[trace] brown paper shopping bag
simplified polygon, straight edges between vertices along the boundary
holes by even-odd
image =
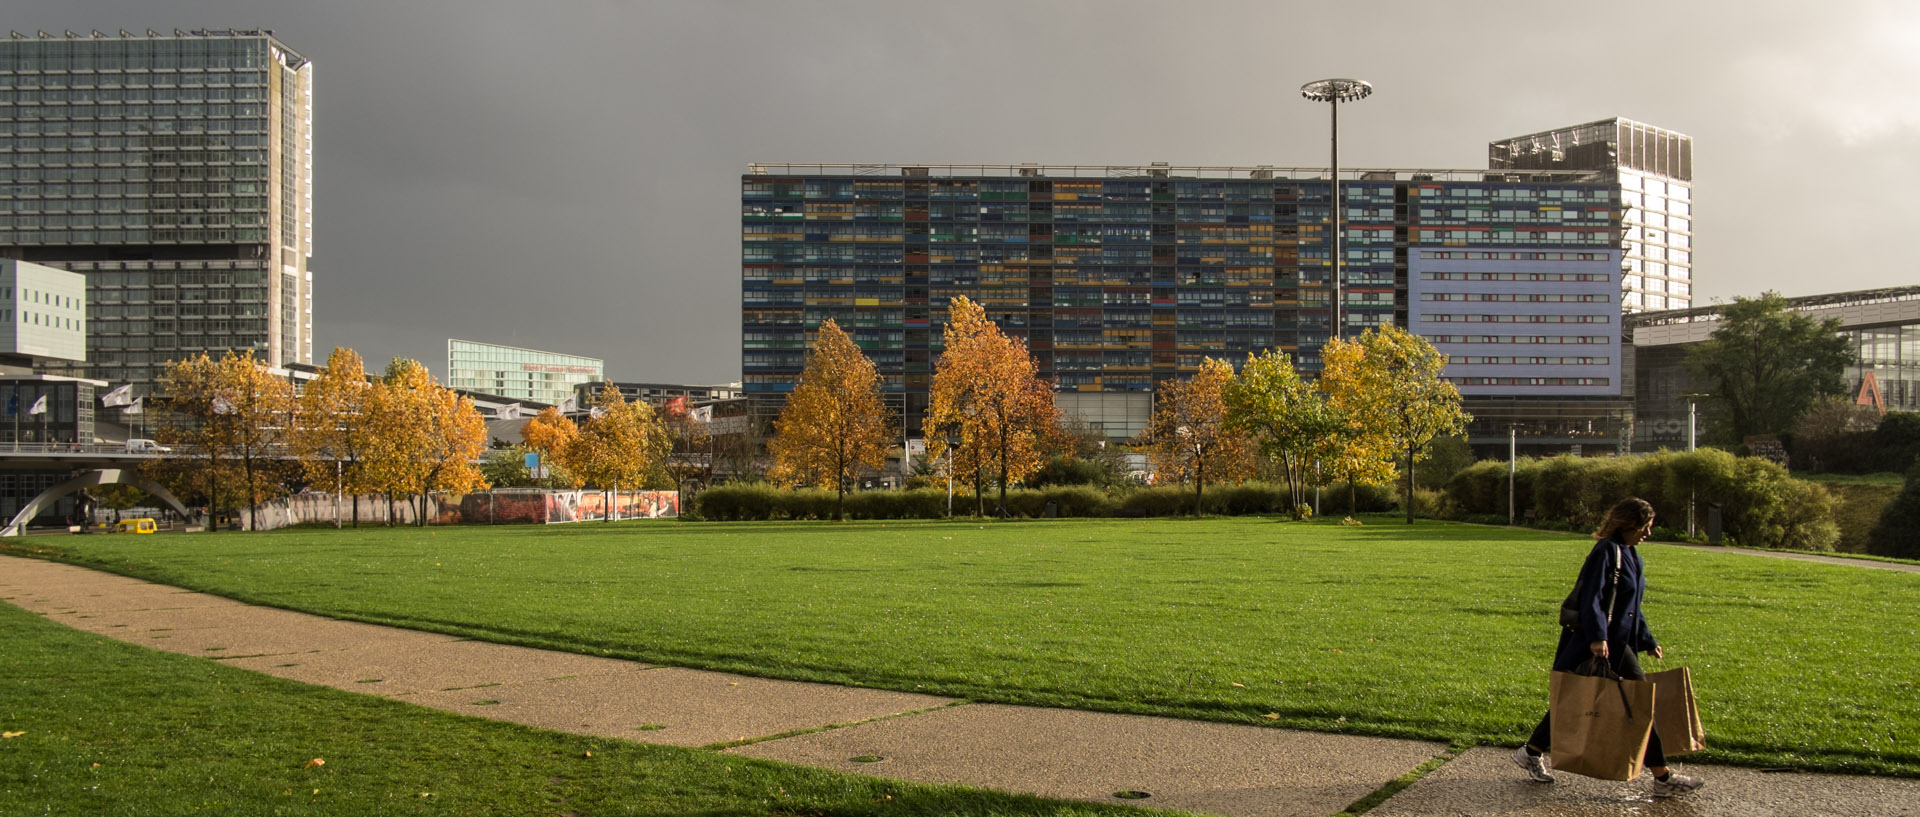
[[[1655,685],[1655,713],[1654,724],[1662,742],[1664,754],[1672,756],[1700,751],[1706,748],[1704,730],[1700,719],[1688,668],[1683,667],[1649,674],[1646,679]]]
[[[1632,780],[1640,775],[1655,713],[1654,683],[1564,672],[1553,672],[1550,679],[1551,711],[1551,752],[1553,769],[1601,779]]]

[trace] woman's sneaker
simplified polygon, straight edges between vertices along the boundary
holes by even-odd
[[[1555,778],[1548,769],[1544,755],[1537,755],[1529,752],[1526,747],[1522,746],[1516,750],[1512,756],[1513,762],[1528,773],[1531,780],[1535,782],[1546,783],[1554,782]]]
[[[1652,796],[1659,798],[1668,798],[1688,794],[1702,787],[1705,783],[1702,779],[1678,773],[1672,771],[1666,780],[1662,780],[1657,777],[1653,779],[1651,790]]]

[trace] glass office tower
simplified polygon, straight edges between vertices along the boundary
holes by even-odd
[[[1127,437],[1145,423],[1146,396],[1160,380],[1191,375],[1207,356],[1241,364],[1248,354],[1272,348],[1292,353],[1303,370],[1318,371],[1321,348],[1332,335],[1332,203],[1326,170],[1261,167],[755,165],[742,177],[743,373],[746,393],[774,411],[798,378],[811,334],[829,317],[853,335],[904,409],[908,436],[919,436],[949,301],[960,294],[982,303],[1004,332],[1025,339],[1063,409],[1098,422],[1109,437]],[[1612,174],[1593,171],[1530,172],[1365,170],[1341,174],[1345,210],[1344,335],[1385,323],[1409,326],[1408,269],[1419,248],[1548,252],[1617,250],[1621,240],[1619,183]],[[1447,314],[1499,314],[1496,304],[1475,302]],[[1617,319],[1583,334],[1618,336]],[[1477,335],[1515,335],[1510,326],[1499,332],[1461,325]],[[1476,344],[1477,354],[1498,356],[1502,347]]]
[[[577,385],[604,380],[604,362],[599,359],[449,338],[447,387],[558,405],[572,395]]]
[[[1623,213],[1623,249],[1622,308],[1628,312],[1689,308],[1692,304],[1692,137],[1626,119],[1614,118],[1494,142],[1489,144],[1489,167],[1494,169],[1597,170],[1617,176]]]
[[[205,351],[252,350],[269,364],[312,363],[312,65],[266,30],[221,30],[20,34],[0,41],[0,255],[65,269],[87,276],[89,375],[116,383],[152,383],[168,362]]]

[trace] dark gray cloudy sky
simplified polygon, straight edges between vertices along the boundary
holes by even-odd
[[[1374,97],[1343,109],[1343,166],[1484,168],[1487,141],[1619,115],[1695,137],[1696,291],[1703,300],[1775,289],[1790,295],[1919,283],[1905,243],[1920,214],[1920,8],[1911,2],[1616,2],[1604,4],[1187,2],[624,2],[620,0],[27,0],[4,15],[14,30],[267,27],[315,62],[315,351],[352,345],[376,367],[391,356],[417,357],[443,376],[448,336],[602,357],[616,379],[713,383],[739,379],[738,178],[750,161],[842,162],[1324,165],[1327,109],[1297,98],[1300,83],[1330,75],[1374,82]]]

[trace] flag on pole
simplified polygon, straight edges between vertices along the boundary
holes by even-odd
[[[223,415],[233,413],[235,408],[232,402],[224,396],[216,395],[212,400],[211,407],[212,413]]]
[[[17,387],[12,390],[11,396],[7,404],[7,415],[17,415],[19,407],[19,391]]]
[[[700,423],[710,423],[712,419],[712,405],[695,408],[691,411],[689,416],[693,420]]]
[[[561,414],[566,414],[578,412],[577,399],[577,393],[570,395],[559,405],[558,410]]]
[[[135,399],[126,405],[121,411],[121,415],[139,415],[143,413],[143,406],[144,396]]]
[[[592,419],[598,419],[604,417],[607,413],[607,408],[599,406],[595,406],[590,409],[589,414]]]
[[[32,404],[28,411],[28,415],[38,415],[46,413],[47,409],[47,396],[43,394]]]
[[[103,406],[109,407],[130,405],[133,401],[131,393],[132,384],[126,384],[108,391],[101,399]]]

